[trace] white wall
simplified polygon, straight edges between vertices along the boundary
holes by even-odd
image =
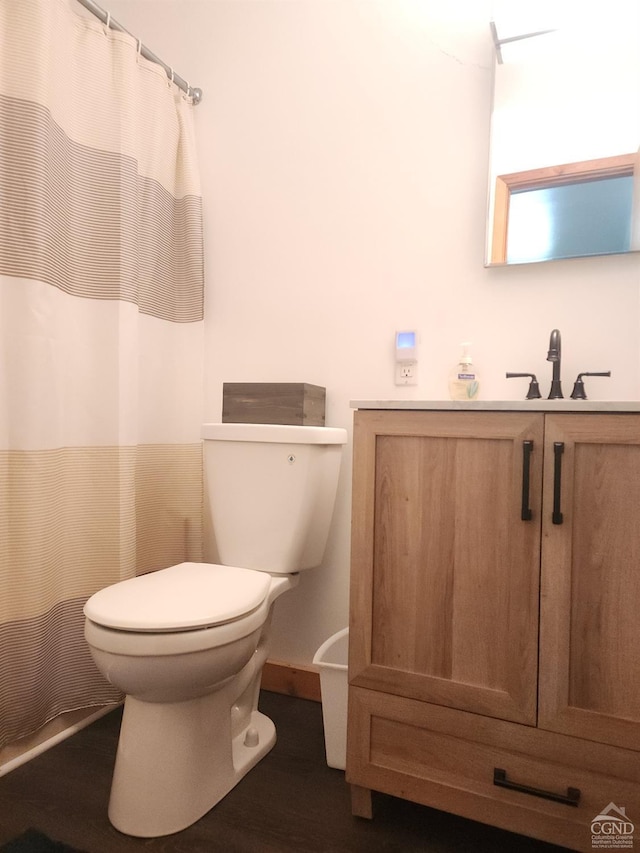
[[[623,27],[617,20],[608,31],[599,8],[597,19],[575,31],[561,29],[557,32],[507,46],[504,63],[496,65],[492,149],[493,176],[560,164],[634,153],[640,141],[640,102],[637,95],[640,82],[640,54],[637,49],[640,36],[640,7],[633,1],[626,12]]]
[[[546,394],[552,367],[545,360],[551,328],[562,331],[565,395],[569,395],[577,371],[612,369],[612,379],[591,380],[586,387],[591,399],[637,399],[640,390],[639,329],[640,255],[572,260],[510,268],[483,268],[492,56],[485,4],[479,0],[442,0],[443,9],[429,0],[111,0],[111,14],[205,94],[196,111],[206,216],[206,419],[220,419],[223,381],[305,381],[327,387],[327,424],[351,428],[350,399],[446,399],[448,372],[457,358],[460,340],[472,340],[485,399],[523,398],[527,382],[504,379],[505,371],[535,371]],[[277,602],[272,658],[307,664],[322,641],[347,623],[350,513],[350,452],[348,448],[325,566],[305,573],[298,588]],[[392,346],[395,329],[416,327],[421,335],[418,388],[396,388],[393,383]]]

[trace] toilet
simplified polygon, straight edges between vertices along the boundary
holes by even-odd
[[[207,424],[203,425],[205,489],[218,563],[187,562],[114,584],[92,595],[85,605],[85,636],[95,663],[106,679],[126,695],[109,805],[109,819],[119,831],[133,836],[154,837],[175,833],[194,823],[222,799],[273,746],[277,735],[272,721],[257,710],[261,673],[267,655],[273,602],[298,583],[300,571],[321,564],[332,515],[346,430],[337,428],[263,424]]]

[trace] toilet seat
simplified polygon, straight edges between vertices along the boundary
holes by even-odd
[[[173,633],[219,626],[242,619],[257,610],[267,597],[272,580],[269,574],[253,570],[212,564],[187,562],[117,583],[94,594],[87,602],[84,609],[85,617],[95,624],[112,630],[140,633]]]

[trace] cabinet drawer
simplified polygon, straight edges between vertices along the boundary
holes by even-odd
[[[578,850],[594,850],[592,834],[601,834],[602,824],[591,828],[597,816],[613,806],[625,810],[629,824],[640,824],[640,754],[497,720],[351,687],[347,779],[351,783],[410,799],[433,807]],[[504,772],[507,788],[493,782],[496,770]],[[613,820],[621,815],[612,809]]]

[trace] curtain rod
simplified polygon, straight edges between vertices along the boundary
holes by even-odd
[[[116,31],[125,33],[135,39],[138,44],[138,48],[141,55],[145,58],[161,66],[165,71],[169,79],[192,99],[192,104],[197,105],[202,99],[202,89],[191,87],[188,82],[175,73],[173,69],[161,60],[154,54],[138,39],[127,30],[106,11],[92,0],[76,0],[85,8],[110,28]]]

